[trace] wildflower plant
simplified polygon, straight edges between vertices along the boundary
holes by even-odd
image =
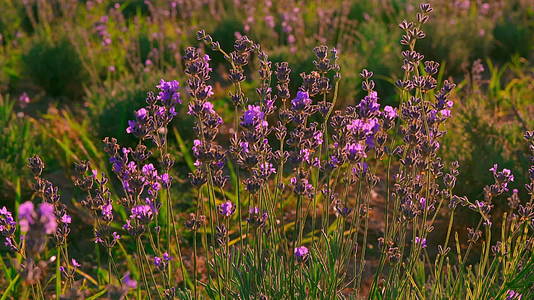
[[[147,93],[146,106],[137,110],[124,131],[138,139],[135,147],[122,147],[116,139],[109,136],[102,141],[120,191],[112,190],[113,180],[84,160],[75,164],[73,182],[86,196],[79,204],[91,215],[95,244],[106,250],[107,262],[106,288],[92,296],[172,299],[335,299],[339,298],[402,299],[426,298],[515,299],[532,296],[534,203],[534,132],[524,134],[532,153],[526,200],[521,200],[511,171],[495,165],[489,169],[495,181],[484,188],[481,199],[471,199],[454,193],[460,166],[457,162],[444,162],[439,152],[446,125],[453,117],[454,82],[439,79],[440,63],[428,60],[418,51],[415,44],[426,36],[423,27],[430,19],[433,9],[429,4],[420,5],[415,21],[401,21],[402,75],[395,83],[399,107],[383,105],[373,72],[364,68],[360,73],[364,97],[344,108],[337,104],[342,73],[339,50],[322,45],[314,48],[313,71],[300,74],[300,86],[295,94],[289,89],[292,69],[287,62],[273,64],[261,46],[244,35],[237,38],[229,54],[206,31],[198,31],[197,38],[229,63],[230,97],[234,109],[233,124],[225,124],[214,103],[211,58],[203,48],[188,47],[182,56],[186,81],[160,80],[157,93]],[[71,299],[83,290],[75,281],[83,266],[67,254],[71,219],[55,185],[42,177],[44,162],[35,155],[28,164],[35,177],[35,193],[42,200],[20,204],[17,221],[5,207],[0,210],[0,233],[4,247],[19,258],[22,275],[35,299],[53,295],[45,286],[46,265],[56,261],[55,296]],[[195,196],[190,201],[194,210],[184,218],[177,212],[176,197],[170,192],[173,183],[186,177],[174,178],[170,175],[175,161],[168,148],[170,126],[181,109],[193,119],[195,137],[192,143],[193,170],[186,176]],[[474,212],[479,220],[471,227],[453,231],[454,217],[459,210]],[[433,234],[441,215],[448,215],[445,240],[437,243]],[[244,86],[254,65],[260,80],[254,95],[246,93]],[[102,19],[95,29],[107,47],[112,42]],[[509,208],[500,219],[493,206],[508,197]],[[380,218],[384,225],[378,235],[370,230],[370,224]],[[285,18],[287,39],[294,35],[289,18]],[[383,218],[377,214],[379,196],[384,197]],[[45,251],[47,244],[56,246],[53,258]],[[117,255],[127,256],[127,266],[118,262]],[[200,260],[205,258],[205,270],[200,273]],[[377,258],[376,264],[369,264],[371,255]],[[17,238],[17,223],[22,234]],[[191,255],[182,250],[192,248]]]

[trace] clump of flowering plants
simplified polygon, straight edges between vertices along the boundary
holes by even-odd
[[[81,204],[92,216],[95,244],[107,251],[107,278],[93,298],[106,295],[112,300],[126,297],[180,299],[333,299],[337,298],[408,299],[517,299],[533,296],[534,156],[534,132],[524,134],[533,155],[526,192],[531,198],[521,201],[518,190],[510,188],[515,178],[510,170],[490,167],[495,183],[484,188],[481,199],[469,199],[453,192],[460,166],[455,162],[443,162],[439,155],[440,139],[445,134],[444,125],[452,116],[454,82],[436,80],[440,65],[416,52],[416,41],[426,37],[422,27],[429,20],[432,10],[429,4],[421,4],[416,21],[401,21],[403,76],[396,82],[400,107],[382,106],[371,71],[364,69],[361,74],[365,96],[355,104],[341,109],[335,106],[342,72],[338,64],[338,50],[324,46],[315,47],[314,71],[301,74],[301,85],[293,96],[289,88],[291,69],[285,61],[274,65],[259,45],[243,35],[235,41],[234,50],[228,54],[204,31],[198,31],[198,38],[228,61],[232,91],[230,97],[234,106],[234,123],[228,143],[219,133],[225,124],[212,101],[215,95],[211,81],[210,57],[201,49],[190,47],[183,54],[186,83],[162,80],[157,86],[158,93],[148,93],[145,106],[137,111],[125,131],[139,139],[136,147],[121,147],[115,138],[104,138],[104,147],[121,190],[114,196],[107,176],[86,162],[76,163],[74,184],[87,195]],[[19,275],[26,285],[25,294],[44,299],[54,294],[65,299],[84,298],[90,288],[79,284],[82,265],[68,255],[69,225],[72,221],[60,199],[57,187],[40,176],[45,165],[40,158],[34,157],[28,162],[36,180],[35,191],[42,201],[26,202],[19,207],[20,238],[16,235],[17,221],[5,207],[0,210],[0,232],[4,246],[18,258]],[[191,151],[195,169],[187,176],[195,195],[193,212],[183,219],[179,218],[171,189],[173,179],[170,174],[175,161],[167,149],[169,125],[182,106],[193,119],[195,137]],[[453,231],[454,218],[458,210],[472,211],[479,216],[477,223],[461,232]],[[246,94],[242,85],[256,57],[260,82],[255,96]],[[448,215],[444,240],[438,243],[431,235],[441,214]],[[494,215],[494,203],[508,198],[509,208],[500,219]],[[370,223],[384,222],[378,237],[370,234]],[[127,252],[128,264],[121,264],[114,258],[118,251]],[[55,255],[49,256],[44,250],[52,241],[56,249]],[[377,206],[377,189],[384,197],[384,208]],[[50,263],[57,265],[55,275],[49,276],[46,271]],[[201,256],[206,263],[203,273],[198,272]],[[184,255],[184,248],[192,248],[191,255]],[[51,281],[56,284],[53,292],[48,286]],[[373,212],[383,209],[383,218]]]

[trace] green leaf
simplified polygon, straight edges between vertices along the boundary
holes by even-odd
[[[87,298],[85,299],[88,300],[92,300],[97,299],[101,296],[105,294],[107,291],[107,289],[104,289],[100,291],[95,294],[94,295]]]
[[[3,293],[1,298],[0,299],[1,300],[5,300],[10,295],[11,291],[17,282],[20,277],[20,274],[17,274],[16,276],[10,283],[6,289]]]

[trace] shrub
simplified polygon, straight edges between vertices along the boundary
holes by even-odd
[[[74,101],[82,95],[84,86],[87,82],[87,78],[77,53],[72,46],[67,40],[63,40],[55,44],[39,41],[34,44],[23,57],[23,63],[25,71],[29,77],[36,85],[45,90],[48,95],[56,97],[66,97]]]

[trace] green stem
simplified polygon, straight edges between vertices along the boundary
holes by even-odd
[[[56,299],[59,300],[61,295],[61,268],[60,270],[61,264],[61,246],[57,246],[56,265],[56,283],[55,287],[56,291]]]
[[[137,254],[136,256],[138,264],[138,267],[141,272],[143,282],[147,291],[148,297],[148,299],[152,299],[150,289],[147,278],[146,279],[146,274],[145,270],[144,265],[141,258],[142,252],[141,254],[140,245],[141,243],[140,238],[137,238],[136,241],[136,249]]]

